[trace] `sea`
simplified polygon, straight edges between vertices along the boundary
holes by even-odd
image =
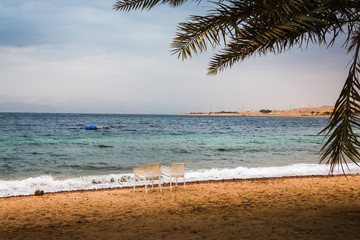
[[[186,162],[185,181],[194,181],[232,179],[242,179],[291,176],[326,175],[330,172],[327,164],[319,164],[320,158],[319,151],[326,139],[324,135],[317,135],[328,123],[328,118],[318,117],[276,117],[224,116],[162,115],[98,114],[30,113],[0,113],[0,197],[31,195],[37,190],[51,192],[126,187],[134,185],[133,168],[143,167],[149,163],[158,163],[167,166],[173,163]],[[360,174],[360,168],[350,164],[350,173]],[[97,126],[97,130],[88,130],[85,126]],[[341,174],[343,170],[335,168],[335,174]],[[135,181],[135,185],[144,185],[144,181]],[[170,181],[164,177],[163,182]]]

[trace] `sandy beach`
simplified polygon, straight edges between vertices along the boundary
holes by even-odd
[[[285,110],[279,110],[267,109],[271,111],[268,113],[257,111],[235,112],[222,112],[202,113],[198,113],[182,114],[184,115],[207,116],[265,116],[288,117],[329,117],[331,112],[332,112],[334,107],[332,106],[324,106],[320,107],[297,108]]]
[[[219,181],[187,184],[186,192],[180,184],[172,193],[168,186],[163,188],[163,194],[156,187],[146,195],[142,186],[134,193],[131,188],[45,194],[41,196],[31,196],[4,198],[0,199],[0,239],[360,239],[360,175],[346,177],[342,176],[283,178],[247,180]]]

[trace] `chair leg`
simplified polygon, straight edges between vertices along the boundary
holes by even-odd
[[[184,188],[186,191],[186,188],[185,177],[183,177],[184,183]]]
[[[161,180],[159,176],[159,188],[161,193],[162,193]]]
[[[172,178],[170,176],[170,190],[172,193]]]
[[[152,188],[153,190],[153,185],[154,181],[152,178]]]
[[[145,179],[145,185],[146,195],[147,193],[147,188],[146,177]]]
[[[134,191],[135,193],[135,189],[136,177],[134,173],[134,175]]]
[[[176,178],[176,188],[177,186],[177,176]]]

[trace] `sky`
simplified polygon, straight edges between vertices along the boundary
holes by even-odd
[[[190,14],[203,15],[208,9],[193,3],[177,8],[162,6],[146,11],[119,12],[112,9],[115,0],[0,0],[0,111],[69,112],[92,113],[175,114],[194,112],[237,111],[247,111],[265,109],[287,109],[301,107],[313,107],[334,105],[346,78],[351,57],[342,46],[343,42],[339,41],[332,47],[310,45],[307,49],[294,48],[290,51],[276,56],[272,54],[248,59],[215,76],[206,76],[207,66],[211,57],[218,49],[183,62],[171,54],[171,41],[175,35],[177,24],[186,20]]]

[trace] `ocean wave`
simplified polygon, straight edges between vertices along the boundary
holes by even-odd
[[[76,164],[62,164],[58,166],[58,168],[62,168],[76,170],[93,170],[97,171],[106,170],[116,171],[127,170],[124,167],[116,165],[109,165],[106,163],[90,163],[86,164],[82,164],[84,165]]]
[[[64,191],[87,190],[93,189],[112,188],[125,186],[129,186],[129,182],[126,181],[131,177],[129,175],[123,174],[115,175],[117,174],[111,174],[104,176],[87,176],[75,178],[61,179],[56,179],[50,176],[42,176],[20,180],[4,181],[0,181],[0,197],[6,197],[24,195],[33,195],[36,190],[42,190],[45,192],[57,192]]]
[[[226,168],[220,169],[218,168],[206,169],[195,171],[188,171],[186,175],[187,182],[188,181],[219,180],[228,179],[240,179],[263,178],[279,177],[294,176],[300,176],[323,175],[328,175],[329,171],[329,166],[320,164],[294,164],[294,165],[274,167],[254,167],[250,168],[248,167]],[[360,168],[354,164],[349,164],[349,170],[345,170],[346,174],[360,174]],[[342,169],[335,169],[334,174],[342,174]]]
[[[6,197],[24,195],[33,195],[36,190],[42,190],[46,193],[53,192],[98,189],[134,186],[133,177],[131,172],[126,174],[113,174],[97,176],[86,176],[74,178],[60,179],[56,179],[51,176],[42,176],[18,180],[14,180],[6,181],[0,180],[0,197]],[[230,168],[219,168],[195,170],[186,170],[185,177],[187,182],[192,181],[221,180],[230,179],[272,178],[273,177],[300,176],[323,175],[329,174],[329,166],[325,165],[311,164],[296,164],[294,165],[275,167],[259,167],[248,168],[244,167]],[[349,164],[350,171],[346,170],[346,174],[360,174],[360,168],[354,164]],[[146,183],[140,180],[135,183],[138,186],[143,185]],[[342,174],[342,169],[336,169],[335,174]],[[169,178],[163,178],[162,182],[169,182]]]
[[[191,152],[189,150],[181,149],[172,149],[170,150],[174,153],[181,154],[188,154]]]
[[[239,152],[244,151],[242,152],[250,151],[250,150],[239,147],[240,148],[217,148],[216,151],[221,152]]]
[[[101,145],[97,145],[97,147],[102,148],[113,148],[113,146],[109,145],[99,144]]]

